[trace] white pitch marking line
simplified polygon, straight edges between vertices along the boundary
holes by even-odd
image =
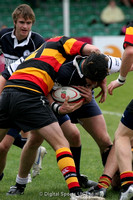
[[[113,115],[121,117],[123,115],[120,113],[108,111],[104,111],[102,110],[103,115],[104,114]]]

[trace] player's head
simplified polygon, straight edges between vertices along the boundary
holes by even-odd
[[[15,29],[14,33],[18,41],[19,39],[19,41],[23,40],[28,37],[29,33],[31,30],[32,26],[35,21],[35,15],[32,9],[29,5],[25,4],[22,4],[20,5],[16,8],[12,14],[12,16],[14,24],[14,29]]]
[[[32,9],[29,5],[25,4],[22,4],[20,5],[14,10],[12,14],[13,22],[16,23],[17,23],[18,18],[20,18],[20,17],[25,19],[25,20],[29,19],[32,20],[32,25],[35,21],[35,15]]]
[[[98,54],[94,52],[92,53],[86,58],[84,64],[83,62],[83,66],[82,71],[84,76],[89,79],[93,81],[97,81],[95,82],[102,81],[108,74],[108,58],[103,54]]]

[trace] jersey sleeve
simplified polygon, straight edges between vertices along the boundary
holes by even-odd
[[[82,50],[85,44],[86,45],[87,43],[77,40],[74,38],[72,38],[64,36],[57,36],[59,37],[52,38],[48,40],[49,45],[51,43],[55,43],[55,49],[59,49],[58,50],[63,56],[64,54],[67,55],[73,56],[78,55],[82,55]]]
[[[73,38],[68,38],[64,36],[64,37],[61,39],[65,41],[63,41],[63,46],[66,53],[66,54],[73,55],[71,56],[76,55],[82,55],[82,50],[84,46],[85,44],[86,46],[86,43],[81,41],[79,41]]]
[[[133,46],[133,21],[131,21],[127,26],[125,36],[123,47],[125,49],[128,45]]]
[[[122,59],[121,61],[121,58],[117,57],[115,57],[107,55],[108,59],[109,59],[108,64],[109,74],[112,74],[120,71],[121,63]]]
[[[0,74],[7,80],[8,80],[10,76],[10,74],[7,68]]]
[[[16,61],[8,66],[9,67],[5,68],[7,69],[2,72],[2,76],[7,80],[8,80],[10,76],[11,76],[14,71],[16,71],[17,68],[19,64],[22,64],[20,63],[24,62],[24,57],[22,57]]]

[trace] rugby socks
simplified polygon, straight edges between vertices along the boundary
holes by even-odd
[[[80,175],[80,164],[81,150],[81,146],[79,147],[70,147],[70,149],[72,153],[76,168],[77,176],[78,178]]]
[[[77,177],[75,164],[73,158],[72,154],[69,148],[64,147],[62,148],[61,148],[56,151],[56,155],[58,166],[64,177],[68,187],[70,193],[76,193],[74,194],[78,195],[83,192],[82,191],[79,184]]]
[[[26,185],[28,182],[28,177],[24,178],[22,178],[17,175],[16,179],[16,183],[18,183],[20,185]]]
[[[107,159],[107,158],[112,147],[112,145],[108,146],[106,150],[101,154],[102,158],[102,162],[103,166],[105,166]]]
[[[26,185],[28,182],[28,177],[24,178],[22,178],[17,175],[16,179],[16,183],[15,186],[16,186],[19,191],[20,189],[20,192],[24,192],[24,190],[26,186]]]
[[[120,174],[121,184],[121,188],[124,192],[125,191],[127,190],[129,186],[133,184],[133,171],[127,171],[125,172],[124,172]]]
[[[105,188],[107,189],[111,184],[112,180],[108,175],[104,174],[99,178],[99,180],[98,185],[95,187],[96,189]]]

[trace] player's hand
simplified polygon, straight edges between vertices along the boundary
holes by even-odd
[[[68,103],[69,99],[69,96],[67,96],[63,104],[60,106],[59,110],[59,114],[63,114],[61,115],[66,114],[73,112],[79,108],[83,105],[84,99],[81,101],[77,103],[73,104]]]
[[[83,98],[84,96],[84,103],[89,103],[92,99],[92,86],[87,87],[86,85],[86,87],[82,86],[76,86],[76,87],[80,92],[80,94]]]
[[[119,84],[117,80],[115,80],[111,82],[108,86],[108,92],[111,96],[113,94],[113,90],[118,87],[123,86]]]
[[[107,95],[107,89],[106,82],[106,78],[102,81],[97,83],[97,87],[100,87],[101,89],[101,90],[98,94],[98,95],[94,97],[96,98],[101,97],[99,101],[99,103],[101,103],[105,102]]]

